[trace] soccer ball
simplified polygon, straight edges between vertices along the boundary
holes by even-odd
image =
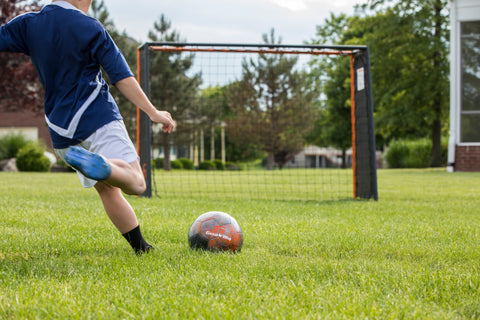
[[[233,217],[226,213],[217,211],[212,211],[203,214],[198,217],[189,228],[188,235],[188,240],[189,244],[192,249],[200,249],[212,251],[228,251],[235,252],[240,251],[243,243],[243,233],[241,228],[237,221]]]

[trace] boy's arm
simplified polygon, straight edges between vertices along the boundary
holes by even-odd
[[[0,27],[0,52],[20,52],[29,55],[28,50],[24,41],[24,31],[25,24],[23,20],[27,19],[28,14],[15,18],[6,24],[1,26]]]
[[[152,121],[163,124],[163,131],[166,132],[171,133],[175,126],[175,123],[172,118],[169,112],[165,111],[160,111],[155,108],[150,101],[143,91],[134,77],[128,77],[123,79],[116,82],[115,85],[128,100],[138,107],[148,115]]]

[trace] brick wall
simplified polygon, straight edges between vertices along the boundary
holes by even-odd
[[[38,132],[39,138],[46,145],[48,150],[53,151],[53,148],[47,125],[46,124],[45,119],[43,113],[37,114],[30,111],[23,111],[19,112],[0,112],[0,127],[7,128],[35,127],[38,128]]]
[[[476,171],[480,171],[480,146],[458,146],[457,144],[455,151],[455,171],[464,171],[469,172]]]

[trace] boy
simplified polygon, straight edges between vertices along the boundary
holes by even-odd
[[[39,12],[23,14],[15,18],[0,28],[0,51],[20,52],[30,56],[45,90],[45,115],[56,154],[77,170],[82,186],[88,188],[94,186],[100,197],[108,217],[138,254],[150,251],[153,247],[144,240],[134,211],[121,192],[137,195],[143,193],[146,187],[136,151],[127,133],[117,105],[110,94],[107,86],[101,75],[100,66],[107,72],[113,84],[134,104],[146,113],[152,121],[162,124],[164,132],[172,132],[175,124],[169,112],[157,110],[148,99],[134,78],[122,54],[102,25],[96,20],[86,15],[91,5],[92,0],[54,0]]]

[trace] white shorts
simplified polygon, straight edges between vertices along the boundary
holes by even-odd
[[[128,135],[128,133],[122,120],[117,120],[107,124],[100,128],[79,145],[91,152],[97,153],[108,159],[119,159],[128,163],[137,162],[139,158],[133,144]],[[86,177],[81,173],[77,171],[80,181],[85,188],[93,187],[98,181]],[[64,149],[55,149],[55,153],[63,160],[68,147]]]

